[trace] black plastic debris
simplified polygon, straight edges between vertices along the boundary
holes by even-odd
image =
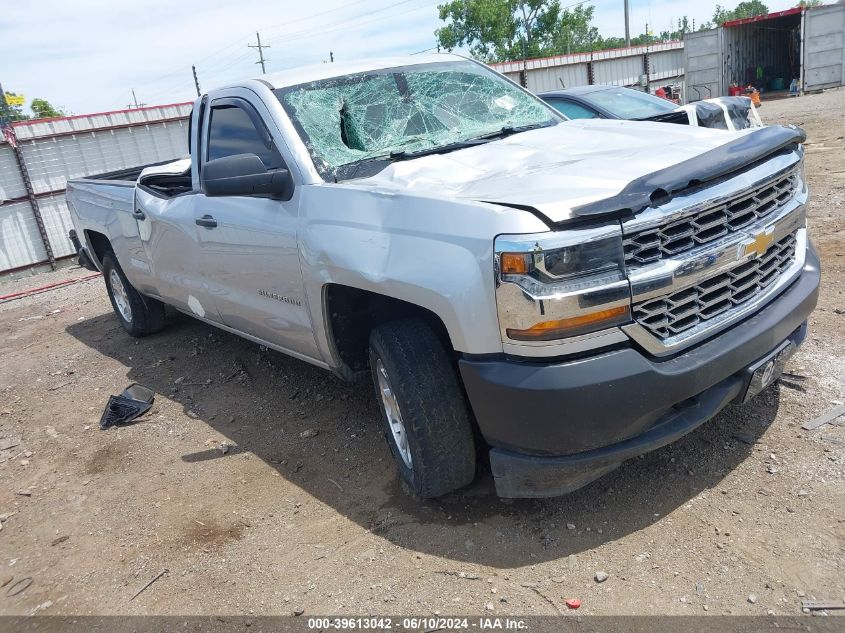
[[[128,424],[148,411],[151,407],[154,400],[154,392],[146,386],[133,383],[119,395],[110,397],[100,421],[100,429],[107,429],[113,426]]]

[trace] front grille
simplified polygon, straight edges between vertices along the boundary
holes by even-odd
[[[695,214],[665,225],[637,232],[625,237],[623,241],[626,265],[630,267],[651,263],[683,253],[742,229],[757,220],[772,214],[791,199],[797,186],[797,173],[793,171],[762,185],[755,190],[716,206],[705,209]]]
[[[634,305],[634,319],[658,338],[665,338],[679,334],[694,327],[747,301],[772,284],[796,258],[796,236],[791,234],[774,244],[759,258],[743,263],[728,271],[707,279],[696,285],[660,298]]]

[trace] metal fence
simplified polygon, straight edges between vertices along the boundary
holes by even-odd
[[[492,64],[493,68],[536,93],[593,84],[602,84],[624,86],[648,87],[650,91],[668,83],[683,83],[684,77],[683,41],[670,41],[641,46],[556,56],[545,58]]]
[[[74,254],[67,235],[72,226],[64,195],[67,180],[176,159],[187,154],[189,102],[112,112],[14,123],[5,127],[0,143],[0,273],[46,263],[56,265],[54,260]]]

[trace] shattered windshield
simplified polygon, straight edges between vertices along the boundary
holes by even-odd
[[[417,153],[437,153],[459,149],[480,137],[505,135],[529,128],[555,124],[559,121],[542,102],[482,65],[467,61],[417,65],[344,76],[276,90],[277,95],[301,136],[321,174],[331,181],[363,175],[358,167],[363,162],[373,163],[376,171],[393,160],[412,158]]]

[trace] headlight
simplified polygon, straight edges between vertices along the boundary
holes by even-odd
[[[808,188],[806,179],[805,164],[803,156],[799,162],[797,174],[799,179],[799,185],[801,193],[807,192]],[[802,155],[803,153],[803,147],[802,149]]]
[[[505,235],[496,239],[496,254],[498,267],[497,290],[497,304],[502,335],[505,342],[542,343],[598,331],[630,321],[630,289],[625,273],[621,229],[616,221],[598,227],[532,235]]]

